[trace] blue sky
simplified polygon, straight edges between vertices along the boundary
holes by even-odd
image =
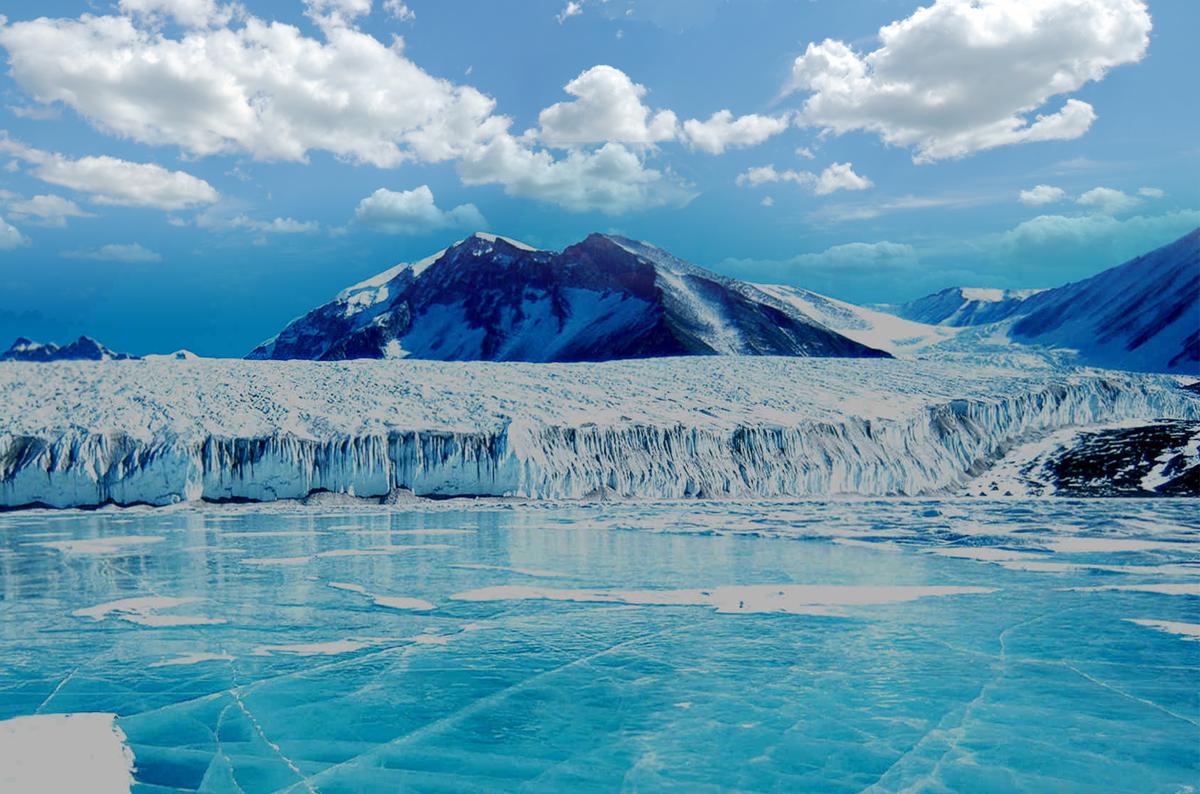
[[[439,0],[249,0],[237,6],[216,0],[9,0],[0,32],[0,219],[0,343],[19,335],[61,342],[84,332],[135,354],[189,348],[205,355],[239,355],[342,287],[399,262],[417,259],[479,228],[557,249],[598,229],[649,240],[702,265],[752,280],[795,284],[861,303],[900,301],[952,285],[1041,287],[1083,278],[1200,226],[1200,104],[1194,100],[1200,5],[1189,0],[925,0],[653,0],[474,2]]]

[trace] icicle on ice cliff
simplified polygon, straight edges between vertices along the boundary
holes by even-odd
[[[429,496],[486,495],[535,498],[636,497],[767,497],[822,494],[928,494],[955,488],[1000,458],[1010,447],[1058,429],[1128,419],[1200,419],[1200,399],[1174,377],[1046,367],[1021,370],[924,361],[750,357],[695,357],[584,364],[524,364],[358,361],[351,362],[143,361],[4,365],[0,379],[0,506],[80,506],[208,500],[297,498],[321,490],[376,497],[401,488]]]

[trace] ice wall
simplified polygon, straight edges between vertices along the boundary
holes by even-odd
[[[302,497],[317,489],[375,497],[401,487],[426,496],[483,495],[535,498],[636,497],[767,497],[833,494],[924,494],[955,486],[1001,456],[1015,442],[1065,427],[1133,418],[1200,418],[1200,401],[1168,378],[1102,372],[956,376],[966,397],[946,397],[957,385],[944,371],[920,371],[921,363],[878,362],[883,372],[831,396],[826,392],[839,380],[810,362],[792,376],[823,374],[820,409],[807,410],[801,380],[739,393],[752,410],[669,381],[670,366],[661,372],[648,365],[606,371],[606,402],[586,408],[570,369],[545,370],[539,386],[480,377],[476,387],[495,389],[465,408],[430,406],[428,393],[419,411],[406,403],[418,398],[406,392],[396,404],[373,404],[370,420],[313,416],[314,403],[297,410],[307,421],[274,415],[271,395],[256,395],[261,412],[254,417],[188,410],[187,390],[200,381],[187,377],[148,397],[130,374],[99,370],[61,372],[64,380],[81,372],[105,381],[79,393],[105,404],[31,416],[0,416],[0,506],[42,504],[56,507],[233,499],[266,500]],[[55,393],[52,383],[26,392],[2,382],[16,402],[35,407]],[[665,382],[647,391],[634,388],[649,372]],[[764,376],[765,372],[729,372],[724,362],[710,376]],[[432,426],[428,412],[446,412],[450,430]],[[273,385],[282,394],[310,383],[303,378]],[[939,383],[926,394],[913,392],[922,375]],[[903,406],[877,416],[862,403]],[[662,409],[677,399],[689,399],[686,412]],[[774,393],[790,394],[791,403],[771,403]],[[340,371],[362,379],[365,372],[344,366]],[[67,416],[83,416],[88,424],[67,424]],[[623,380],[630,381],[626,401],[619,395]],[[178,401],[147,402],[174,393]],[[552,381],[566,378],[557,397]]]

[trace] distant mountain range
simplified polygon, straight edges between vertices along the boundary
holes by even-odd
[[[540,250],[506,238],[479,233],[413,265],[401,265],[342,291],[335,299],[298,318],[247,356],[253,359],[415,358],[419,359],[560,362],[690,355],[764,355],[840,357],[889,357],[887,353],[835,331],[756,286],[697,267],[654,246],[613,235],[594,234],[560,252]]]
[[[951,287],[913,301],[895,306],[879,307],[908,320],[926,324],[956,327],[980,325],[1004,320],[1013,315],[1026,299],[1042,291],[1034,289],[1024,290],[1010,290],[962,287]]]
[[[23,337],[18,338],[8,350],[0,355],[0,361],[14,361],[43,362],[67,360],[130,360],[138,357],[127,354],[115,352],[94,339],[82,335],[76,341],[61,346],[54,343],[39,343]]]
[[[910,357],[1026,355],[1028,351],[1050,351],[1081,364],[1118,369],[1200,375],[1200,232],[1200,228],[1172,243],[1085,280],[1046,290],[1007,290],[954,287],[905,304],[868,308],[792,286],[747,283],[697,267],[649,244],[614,235],[594,234],[560,252],[539,250],[507,238],[480,232],[414,264],[401,264],[341,291],[334,299],[295,320],[246,356],[252,359],[308,359],[395,358],[514,361],[586,361],[690,355],[765,355],[835,357]],[[87,336],[63,346],[18,338],[0,361],[120,360],[138,357],[113,351]],[[187,360],[197,356],[184,350],[146,359]]]
[[[1011,291],[952,288],[897,307],[896,314],[911,320],[943,326],[981,326],[999,323],[994,330],[1005,333],[1012,341],[1049,348],[1076,350],[1080,363],[1116,369],[1200,374],[1200,228],[1172,243],[1085,280],[1046,290]]]

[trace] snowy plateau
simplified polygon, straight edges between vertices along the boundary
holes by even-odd
[[[404,489],[420,496],[506,496],[541,499],[927,494],[950,492],[1001,458],[1010,447],[1061,429],[1127,420],[1200,420],[1200,398],[1174,377],[1040,366],[1023,369],[928,361],[709,356],[579,364],[406,361],[266,362],[228,360],[8,363],[0,371],[0,506],[165,505],[190,500],[276,500],[326,491],[376,498]]]

